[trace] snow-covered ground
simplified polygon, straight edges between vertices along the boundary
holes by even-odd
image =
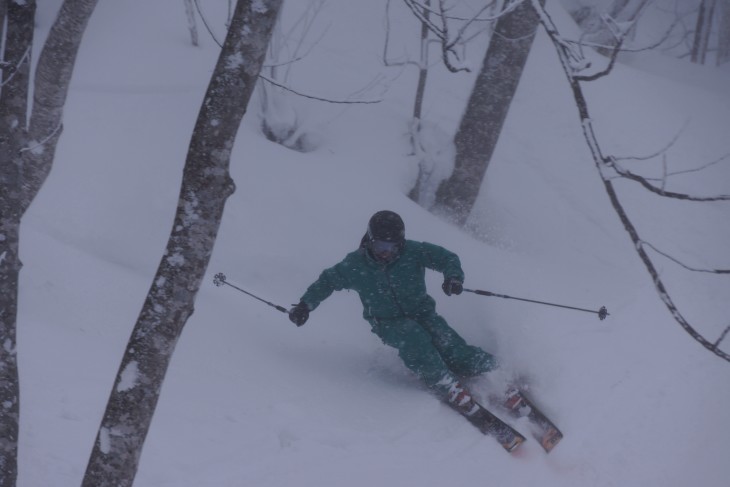
[[[567,487],[726,486],[730,480],[730,365],[701,347],[675,323],[660,300],[610,205],[581,134],[576,111],[553,49],[539,33],[471,221],[468,234],[429,214],[404,196],[413,180],[415,162],[408,156],[407,127],[416,80],[416,70],[382,67],[384,2],[330,1],[316,22],[328,33],[292,71],[290,82],[300,91],[341,100],[375,80],[363,98],[384,98],[374,105],[334,105],[296,99],[304,120],[321,146],[305,155],[274,144],[260,136],[254,103],[242,124],[231,166],[238,190],[229,200],[207,280],[173,357],[134,485],[139,487],[542,485]],[[204,31],[200,49],[190,46],[182,2],[130,0],[99,3],[82,45],[65,114],[65,128],[52,174],[23,221],[18,351],[21,379],[20,487],[75,487],[80,483],[119,362],[168,238],[190,135],[218,50]],[[549,457],[531,440],[520,457],[511,456],[430,395],[368,328],[354,293],[336,293],[298,330],[281,314],[229,288],[214,288],[211,276],[223,270],[234,283],[284,306],[294,303],[323,268],[333,264],[358,244],[370,214],[388,208],[403,215],[409,238],[438,243],[460,254],[469,287],[589,308],[607,306],[612,316],[601,322],[592,314],[464,294],[448,298],[440,292],[440,275],[429,274],[428,281],[439,310],[466,339],[500,356],[508,370],[529,377],[534,395],[566,435]],[[585,87],[600,140],[608,154],[646,156],[663,148],[682,130],[666,156],[669,170],[691,169],[730,153],[730,71],[664,59],[643,62],[635,58],[608,77]],[[660,199],[627,182],[616,183],[644,238],[694,267],[730,269],[730,206],[726,203],[679,203]],[[658,257],[661,274],[689,320],[712,341],[730,324],[730,282],[727,277],[689,272]],[[429,81],[424,118],[453,134],[475,74],[448,75],[436,66]],[[730,193],[730,160],[701,171],[675,177],[672,188],[703,194]],[[227,1],[198,1],[221,40]],[[59,0],[39,4],[39,42],[52,22]],[[418,29],[400,4],[400,42]],[[662,164],[635,161],[632,169],[652,168],[660,176]],[[470,51],[474,67],[480,63],[481,50]]]

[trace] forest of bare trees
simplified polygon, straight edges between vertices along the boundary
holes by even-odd
[[[671,191],[629,168],[622,160],[603,151],[600,133],[594,128],[582,86],[611,74],[615,61],[626,51],[641,22],[648,0],[613,0],[603,10],[565,1],[583,36],[576,39],[561,35],[542,0],[508,0],[504,2],[483,1],[472,18],[450,17],[442,2],[434,0],[403,0],[401,7],[409,9],[420,30],[421,60],[413,63],[419,68],[411,130],[414,153],[427,157],[418,147],[430,55],[456,76],[462,67],[468,28],[480,22],[477,34],[490,38],[469,95],[457,130],[451,135],[454,148],[450,174],[427,186],[424,171],[434,171],[423,164],[409,196],[457,226],[466,227],[473,206],[488,174],[488,169],[538,29],[543,29],[554,46],[574,98],[580,127],[609,200],[661,300],[677,323],[711,353],[730,363],[730,355],[719,347],[726,335],[706,337],[698,324],[689,322],[664,283],[656,259],[679,260],[661,252],[642,237],[641,228],[632,220],[630,203],[622,201],[614,186],[620,181],[638,184],[658,197],[689,202],[727,202],[730,195],[700,195]],[[280,75],[287,66],[284,58],[265,66],[282,0],[238,0],[232,10],[226,36],[190,141],[172,231],[130,339],[111,392],[82,485],[92,487],[132,485],[169,362],[188,318],[193,314],[195,300],[210,259],[226,202],[235,187],[229,173],[230,155],[256,83],[263,77],[262,104],[272,104],[278,89],[304,96],[292,88],[279,84],[291,81]],[[83,42],[85,30],[98,0],[64,0],[37,59],[33,56],[36,0],[0,0],[0,34],[2,81],[0,88],[0,365],[0,487],[16,487],[21,395],[16,348],[19,279],[22,268],[20,222],[51,171],[56,146],[63,132],[63,113],[77,53]],[[699,0],[680,11],[663,41],[680,36],[673,53],[691,63],[722,65],[730,61],[730,3],[722,0]],[[291,148],[306,151],[310,144],[295,125],[282,131],[264,118],[261,125],[263,135]],[[192,44],[197,46],[200,35],[194,2],[183,2]],[[142,378],[135,387],[120,387],[123,374],[132,368]],[[602,54],[602,65],[587,62],[585,53],[588,49]],[[712,274],[729,274],[728,269],[710,269]],[[429,54],[427,46],[432,42],[440,47]]]

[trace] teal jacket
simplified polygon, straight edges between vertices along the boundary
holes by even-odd
[[[366,320],[389,319],[404,317],[414,317],[419,314],[435,310],[435,302],[427,293],[425,281],[425,269],[429,268],[442,273],[445,278],[455,278],[463,281],[464,275],[457,255],[439,246],[430,243],[407,240],[397,260],[384,265],[374,260],[363,246],[350,253],[339,263],[323,271],[319,277],[307,290],[301,299],[312,311],[335,291],[346,289],[357,291],[363,306],[363,316]]]

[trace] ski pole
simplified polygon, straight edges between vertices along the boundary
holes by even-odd
[[[225,274],[221,273],[217,273],[214,277],[213,283],[219,287],[225,284],[268,305],[276,309],[281,312],[289,314],[289,311],[285,308],[265,300],[230,283],[226,279]]]
[[[606,307],[603,306],[597,311],[587,309],[564,305],[529,299],[516,297],[494,293],[489,291],[468,289],[464,288],[463,291],[485,296],[497,297],[501,298],[518,300],[528,302],[546,305],[563,308],[587,312],[593,313],[597,314],[600,320],[604,320],[609,314]]]

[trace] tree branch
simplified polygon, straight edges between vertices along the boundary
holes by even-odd
[[[209,25],[206,19],[201,10],[198,0],[194,0],[195,5],[197,10],[206,29],[211,37],[217,45],[222,49],[223,45],[216,37]]]
[[[259,73],[259,78],[273,85],[299,96],[306,98],[333,104],[373,104],[380,103],[383,99],[371,100],[335,100],[302,93],[260,74]]]
[[[659,195],[665,197],[683,200],[700,202],[721,201],[730,201],[730,195],[705,196],[705,197],[689,195],[690,194],[667,191],[650,183],[647,179],[622,168],[613,157],[607,157],[605,161],[607,165],[611,166],[621,177],[637,182],[651,192]]]
[[[677,307],[666,288],[653,262],[644,248],[644,242],[624,208],[616,192],[611,179],[607,173],[607,168],[611,166],[612,159],[603,156],[589,115],[588,106],[580,84],[573,71],[562,41],[554,23],[538,0],[531,0],[540,20],[556,49],[560,61],[572,91],[578,110],[584,135],[612,206],[632,241],[639,257],[651,277],[658,295],[678,324],[691,336],[703,346],[724,360],[730,362],[730,354],[719,349],[719,345],[727,331],[715,343],[711,342],[704,337],[690,324]]]
[[[652,244],[646,241],[642,240],[640,245],[644,245],[650,248],[659,254],[672,261],[678,265],[690,271],[695,272],[707,273],[720,274],[730,274],[730,269],[704,269],[692,267],[682,262],[681,261],[665,252],[662,251]]]

